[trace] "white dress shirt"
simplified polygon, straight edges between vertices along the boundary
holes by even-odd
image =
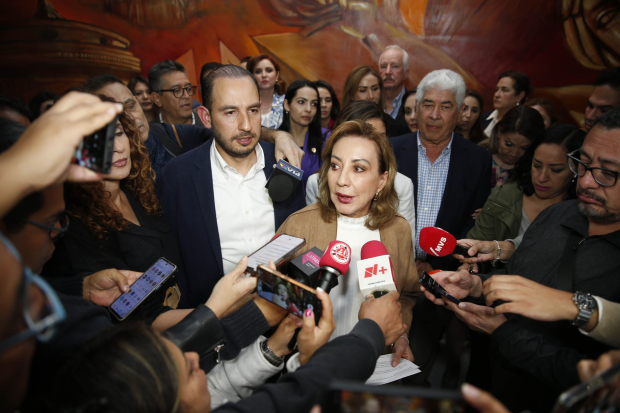
[[[271,239],[275,233],[275,225],[273,204],[265,187],[267,180],[264,172],[265,160],[262,148],[259,143],[255,148],[257,161],[244,177],[227,163],[216,149],[217,142],[213,143],[210,154],[216,215],[223,262],[224,272],[228,273],[232,271],[243,256],[247,256],[257,250]]]
[[[499,118],[498,110],[494,110],[487,118],[486,120],[490,120],[490,123],[489,123],[484,131],[485,135],[490,138],[492,133],[493,129],[498,122],[499,121],[498,116]]]

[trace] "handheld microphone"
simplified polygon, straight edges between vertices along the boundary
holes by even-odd
[[[448,232],[438,227],[425,227],[420,231],[419,242],[420,248],[428,254],[438,257],[443,257],[452,254],[459,254],[469,258],[468,248],[458,245],[457,245],[455,237]]]
[[[274,169],[265,186],[268,190],[270,198],[275,202],[280,202],[284,201],[290,197],[301,181],[303,176],[303,170],[295,167],[283,160],[279,160]]]
[[[325,292],[329,293],[331,289],[338,285],[338,277],[348,271],[349,265],[351,258],[351,249],[346,243],[336,240],[331,242],[325,251],[319,263],[320,267],[320,273],[316,288],[322,288]]]
[[[387,294],[390,291],[397,291],[396,285],[393,274],[391,259],[384,244],[379,241],[373,240],[364,244],[361,250],[361,260],[357,262],[359,286],[363,296],[372,293],[377,298]]]
[[[290,277],[310,287],[314,287],[318,281],[320,270],[320,260],[323,255],[323,251],[322,251],[316,247],[314,247],[292,260],[288,264],[288,270],[286,273]]]

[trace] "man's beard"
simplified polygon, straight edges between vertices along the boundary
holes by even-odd
[[[584,195],[601,203],[603,210],[602,212],[598,212],[592,209],[590,205],[580,201],[578,205],[579,212],[593,222],[597,224],[605,225],[620,222],[620,212],[613,212],[608,209],[606,205],[607,201],[599,196],[581,188],[577,188],[577,195]]]
[[[257,137],[255,133],[251,133],[239,134],[231,138],[226,138],[222,137],[214,123],[212,123],[212,131],[215,139],[219,147],[221,147],[229,156],[242,159],[247,157],[253,152],[255,148],[258,143]],[[251,136],[254,140],[254,144],[245,147],[241,146],[240,148],[234,148],[232,144],[233,144],[234,140],[242,138],[247,138]]]

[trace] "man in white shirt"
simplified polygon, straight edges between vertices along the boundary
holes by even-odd
[[[244,256],[252,253],[270,240],[276,230],[289,215],[305,206],[303,190],[301,185],[286,201],[275,203],[270,199],[265,185],[276,164],[273,144],[259,142],[261,130],[259,89],[254,77],[244,69],[234,65],[227,65],[213,71],[203,82],[203,105],[198,108],[198,115],[205,125],[213,130],[214,138],[198,148],[169,162],[164,169],[159,184],[159,193],[165,217],[171,225],[179,241],[181,258],[178,282],[181,292],[181,307],[191,307],[205,302],[217,281]]]

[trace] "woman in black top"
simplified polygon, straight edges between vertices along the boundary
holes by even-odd
[[[168,224],[164,221],[153,183],[154,177],[146,148],[140,140],[140,135],[131,117],[123,112],[118,118],[114,148],[112,171],[100,181],[80,184],[67,184],[65,188],[66,209],[71,219],[71,224],[64,237],[57,242],[53,257],[44,268],[44,274],[50,277],[92,273],[102,270],[112,268],[144,272],[162,256],[174,263],[179,263],[179,253],[177,241]],[[176,307],[179,296],[173,280],[154,293],[148,304],[142,304],[136,318],[155,317],[168,308],[161,305],[165,302],[172,307]]]

